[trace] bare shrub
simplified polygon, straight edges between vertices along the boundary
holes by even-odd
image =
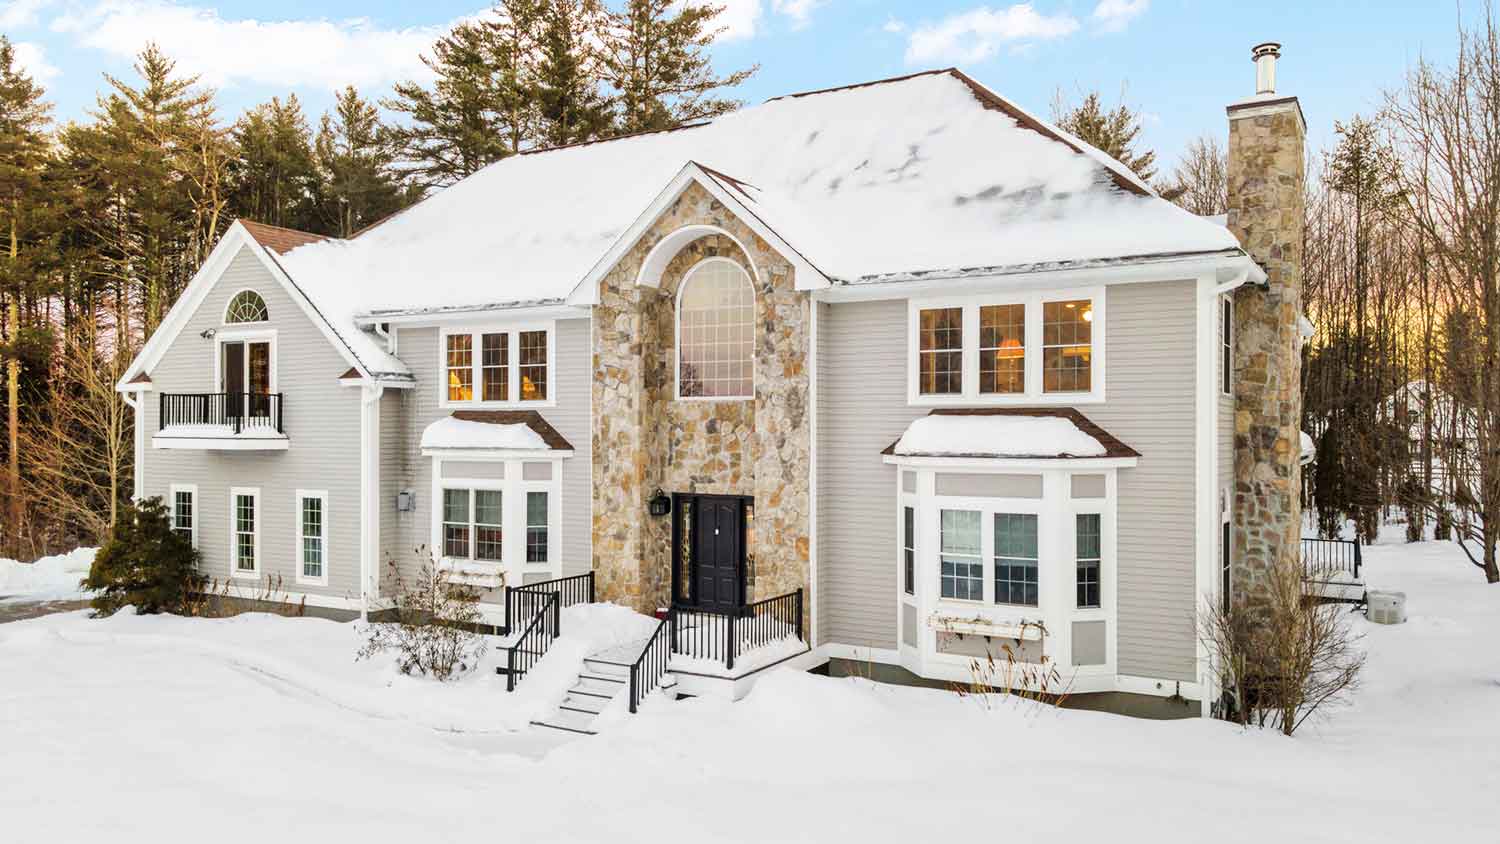
[[[480,591],[474,587],[455,582],[447,572],[438,570],[429,554],[423,554],[424,560],[417,576],[407,581],[395,559],[387,561],[387,582],[393,586],[392,622],[369,624],[367,640],[356,657],[361,660],[388,652],[394,652],[399,670],[404,674],[416,674],[443,681],[454,679],[476,668],[485,647],[485,638],[477,631],[483,621],[479,608]]]
[[[1036,663],[1021,661],[1010,644],[1001,642],[997,651],[986,646],[984,656],[970,658],[968,665],[970,680],[952,683],[948,686],[961,697],[973,698],[986,710],[993,708],[997,701],[1011,700],[1022,706],[1027,704],[1037,707],[1061,707],[1069,696],[1073,679],[1063,677],[1054,660],[1044,654]],[[1035,627],[1045,635],[1045,627],[1039,622],[1027,622],[1022,625],[1023,635],[1026,628]],[[955,636],[964,634],[941,632],[940,636]]]
[[[194,594],[184,607],[184,615],[208,618],[226,618],[246,612],[265,612],[286,617],[300,617],[306,615],[306,595],[294,600],[284,587],[284,578],[278,574],[269,574],[251,584],[245,584],[227,579],[221,582],[216,578],[207,582],[201,591]]]
[[[1209,651],[1211,668],[1225,696],[1218,706],[1219,717],[1246,725],[1274,728],[1289,736],[1314,715],[1343,700],[1356,686],[1366,657],[1359,644],[1360,636],[1351,630],[1347,606],[1320,602],[1305,595],[1301,565],[1290,561],[1276,566],[1268,573],[1265,590],[1246,600],[1232,603],[1228,608],[1216,605],[1202,615],[1202,634]]]

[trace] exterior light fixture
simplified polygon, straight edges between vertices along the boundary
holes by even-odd
[[[671,499],[664,493],[662,489],[657,488],[648,503],[648,511],[651,516],[663,516],[671,513]]]
[[[216,334],[216,329],[212,328],[208,328],[200,332],[200,337],[204,339],[213,339]]]

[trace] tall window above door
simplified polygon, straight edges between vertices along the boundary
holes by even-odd
[[[917,406],[1074,404],[1103,401],[1103,322],[1104,288],[1086,290],[965,296],[960,299],[914,300],[909,303],[908,402]]]
[[[484,407],[547,406],[555,395],[556,386],[552,363],[555,356],[555,323],[540,325],[510,325],[469,329],[445,329],[440,332],[440,404],[444,406],[462,405]]]
[[[755,296],[753,284],[747,272],[736,263],[724,258],[710,258],[694,266],[684,279],[677,295],[677,396],[684,399],[749,399],[754,397],[753,355],[755,316]]]

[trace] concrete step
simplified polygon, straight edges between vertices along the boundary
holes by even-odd
[[[578,682],[572,687],[572,691],[608,697],[613,697],[628,689],[628,679],[605,678],[587,674],[580,674]]]
[[[582,673],[606,679],[621,680],[628,682],[631,666],[590,657],[583,660],[584,668]]]
[[[559,709],[566,711],[572,711],[583,712],[595,715],[603,711],[610,701],[606,698],[586,695],[580,695],[569,692],[560,704]]]
[[[580,734],[589,735],[598,734],[591,728],[596,715],[588,713],[583,713],[560,709],[543,719],[531,722],[536,726]]]

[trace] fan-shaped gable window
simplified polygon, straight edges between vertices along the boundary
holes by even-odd
[[[747,399],[753,397],[753,335],[755,320],[754,290],[750,277],[740,265],[727,259],[711,258],[696,265],[685,278],[677,298],[678,398]]]
[[[245,290],[236,294],[230,302],[226,310],[225,324],[263,322],[268,320],[268,313],[266,305],[262,297],[253,290]]]

